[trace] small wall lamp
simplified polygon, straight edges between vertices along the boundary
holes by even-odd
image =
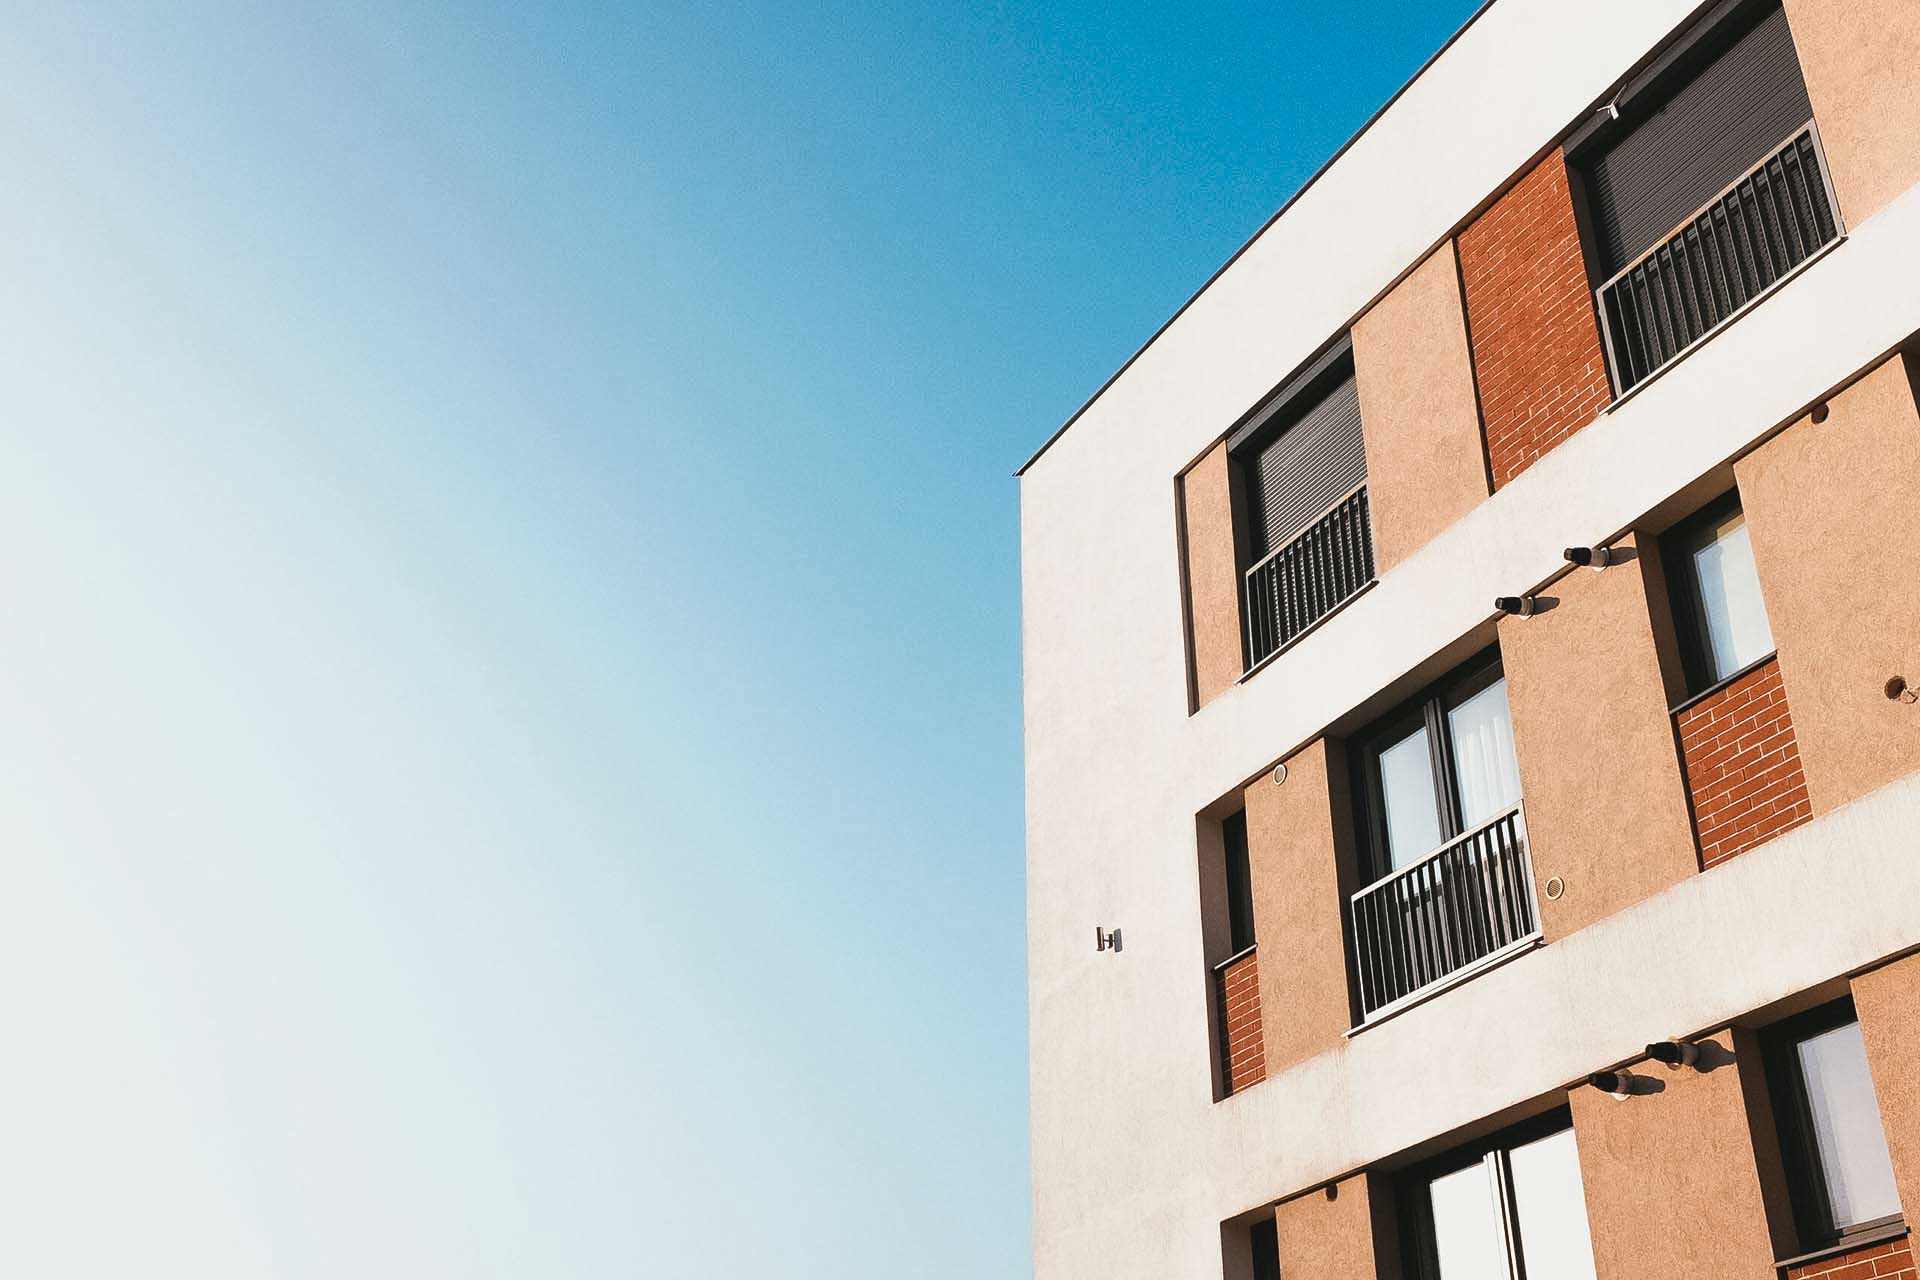
[[[1530,596],[1503,596],[1495,598],[1494,607],[1497,612],[1511,616],[1530,617],[1536,612],[1538,606],[1537,597]]]
[[[1647,1044],[1646,1055],[1651,1059],[1672,1067],[1684,1066],[1691,1067],[1697,1065],[1700,1050],[1696,1042],[1668,1040]]]
[[[1121,950],[1121,931],[1118,926],[1108,931],[1096,925],[1096,952],[1102,952],[1110,950],[1116,953]]]
[[[1593,1072],[1586,1078],[1589,1086],[1610,1095],[1617,1100],[1624,1100],[1633,1095],[1635,1078],[1631,1073],[1625,1070]]]
[[[1615,554],[1610,547],[1568,547],[1563,550],[1563,557],[1567,562],[1580,567],[1588,567],[1598,570],[1608,566],[1615,561]]]

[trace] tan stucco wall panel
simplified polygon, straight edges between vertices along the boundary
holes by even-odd
[[[1785,0],[1785,7],[1843,215],[1848,225],[1858,225],[1920,179],[1920,33],[1920,7],[1911,0]]]
[[[1180,479],[1185,524],[1187,585],[1196,699],[1201,706],[1233,685],[1243,672],[1238,568],[1231,476],[1227,451],[1224,440],[1199,460]]]
[[[1389,1184],[1376,1175],[1360,1174],[1278,1205],[1275,1216],[1281,1273],[1289,1280],[1373,1280],[1397,1275],[1398,1250]]]
[[[1854,978],[1851,985],[1903,1209],[1911,1223],[1920,1211],[1920,955],[1914,955]]]
[[[1551,939],[1564,936],[1697,873],[1698,865],[1647,593],[1658,579],[1630,536],[1613,544],[1637,557],[1598,571],[1576,570],[1542,593],[1557,603],[1530,618],[1504,618],[1499,633],[1544,933]],[[1556,875],[1566,888],[1559,901],[1548,901],[1543,890]]]
[[[1920,416],[1904,362],[1896,356],[1832,399],[1826,422],[1802,419],[1734,466],[1814,812],[1826,812],[1920,767],[1920,706],[1889,700],[1884,692],[1888,678],[1899,673],[1920,689],[1920,593],[1911,580],[1909,547],[1920,524],[1920,486],[1911,479],[1920,463]]]
[[[1775,1244],[1762,1185],[1762,1157],[1755,1156],[1749,1107],[1764,1106],[1765,1089],[1756,1042],[1745,1032],[1730,1029],[1713,1035],[1713,1070],[1669,1069],[1656,1063],[1635,1063],[1631,1070],[1655,1083],[1661,1091],[1618,1100],[1583,1085],[1569,1092],[1599,1280],[1638,1280],[1657,1275],[1685,1276],[1690,1280],[1745,1280],[1774,1275]]]
[[[1322,738],[1289,759],[1284,784],[1264,774],[1245,790],[1254,914],[1261,975],[1261,1002],[1268,1076],[1337,1046],[1352,1025],[1343,926],[1343,881],[1338,830],[1344,829],[1348,793],[1343,753]]]
[[[1476,392],[1454,245],[1449,239],[1354,324],[1352,333],[1356,376],[1361,405],[1377,569],[1383,574],[1486,498],[1489,493]]]

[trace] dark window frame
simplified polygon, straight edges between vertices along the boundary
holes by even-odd
[[[1226,437],[1228,460],[1235,486],[1245,491],[1251,487],[1250,462],[1310,414],[1346,382],[1357,378],[1351,332],[1341,334],[1267,395]],[[1261,556],[1255,552],[1255,519],[1251,499],[1244,504],[1246,528],[1236,532],[1237,569],[1244,576]]]
[[[1898,1213],[1840,1228],[1835,1223],[1818,1151],[1809,1095],[1796,1051],[1800,1042],[1858,1021],[1857,1011],[1850,995],[1771,1026],[1761,1037],[1762,1056],[1799,1247],[1808,1252],[1842,1249],[1851,1243],[1883,1239],[1904,1223],[1904,1214]]]
[[[1510,1276],[1525,1276],[1520,1259],[1524,1231],[1517,1208],[1510,1163],[1511,1150],[1573,1128],[1570,1108],[1560,1107],[1428,1160],[1405,1171],[1397,1180],[1401,1241],[1409,1280],[1442,1280],[1437,1257],[1437,1241],[1427,1187],[1433,1179],[1493,1160]]]
[[[1611,274],[1601,256],[1602,246],[1593,226],[1592,197],[1587,190],[1589,168],[1600,154],[1609,150],[1640,125],[1667,108],[1675,98],[1777,8],[1784,8],[1784,0],[1719,0],[1675,34],[1647,62],[1629,74],[1595,110],[1566,136],[1560,147],[1573,187],[1575,213],[1591,289],[1597,289]]]
[[[1276,438],[1307,410],[1313,407],[1329,392],[1355,373],[1351,333],[1343,333],[1267,394],[1226,437],[1230,459],[1257,451]]]
[[[1222,820],[1230,957],[1242,954],[1255,946],[1257,939],[1253,909],[1250,867],[1250,846],[1247,832],[1246,811],[1242,809]]]
[[[1713,675],[1704,603],[1692,560],[1693,554],[1706,544],[1705,531],[1737,512],[1744,518],[1744,505],[1736,487],[1707,503],[1659,537],[1659,548],[1685,686],[1684,700],[1673,709],[1680,710],[1741,679],[1776,656],[1774,648],[1722,676]],[[1765,609],[1764,589],[1761,590],[1761,608]]]
[[[1497,644],[1485,648],[1353,737],[1354,794],[1358,802],[1363,883],[1371,884],[1393,870],[1386,826],[1386,808],[1379,759],[1382,750],[1397,743],[1419,727],[1425,727],[1442,844],[1463,834],[1457,762],[1446,713],[1505,677],[1502,658]]]
[[[1253,1280],[1280,1280],[1280,1270],[1277,1236],[1277,1222],[1272,1216],[1266,1216],[1249,1226],[1249,1247]]]

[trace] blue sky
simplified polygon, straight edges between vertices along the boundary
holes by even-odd
[[[1008,475],[1469,13],[1467,1],[1359,5],[781,8],[339,5],[295,15],[245,4],[23,6],[0,33],[0,540],[0,1000],[8,1012],[0,1257],[20,1275],[1019,1277],[1028,1273],[1016,486]]]

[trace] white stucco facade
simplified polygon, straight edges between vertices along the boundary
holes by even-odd
[[[1909,778],[1576,934],[1545,946],[1220,1103],[1213,1100],[1194,817],[1284,756],[1489,627],[1493,596],[1530,592],[1565,572],[1561,547],[1602,543],[1781,427],[1920,330],[1920,189],[1894,200],[1744,317],[1564,443],[1401,564],[1279,661],[1189,715],[1173,478],[1283,377],[1339,332],[1554,141],[1696,8],[1689,0],[1631,0],[1593,8],[1546,0],[1496,0],[1343,156],[1027,468],[1021,482],[1035,1259],[1039,1279],[1218,1276],[1221,1221],[1517,1106],[1627,1057],[1647,1040],[1701,1029],[1920,945],[1919,782]],[[1122,953],[1095,952],[1094,925],[1124,929]],[[1666,952],[1673,966],[1620,966],[1614,958]],[[1755,934],[1790,940],[1755,953]]]

